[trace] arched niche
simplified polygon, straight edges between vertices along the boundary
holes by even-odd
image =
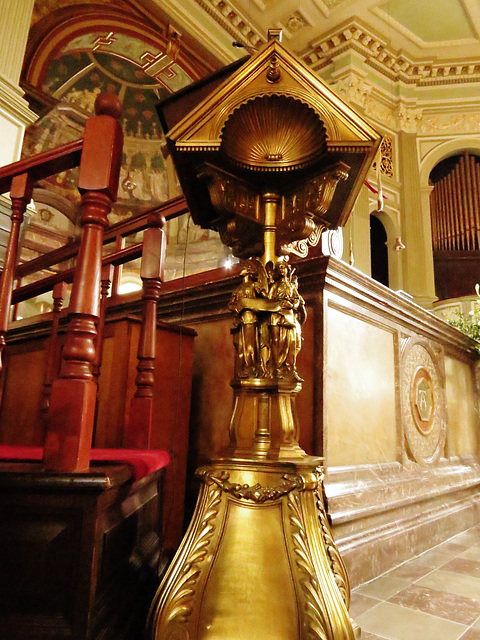
[[[421,188],[430,190],[429,179],[431,172],[438,163],[450,156],[458,154],[464,151],[469,151],[480,156],[480,136],[467,136],[460,138],[456,138],[440,143],[429,151],[422,159],[420,165],[420,182]]]
[[[374,209],[370,211],[370,220],[373,216],[379,220],[385,230],[386,235],[386,239],[385,243],[388,260],[388,286],[395,291],[403,288],[401,254],[401,249],[403,249],[403,245],[399,245],[399,241],[401,240],[399,223],[395,213],[385,209],[381,211]],[[373,270],[372,264],[372,277],[374,277]]]
[[[370,240],[371,262],[371,277],[385,286],[389,286],[389,272],[388,259],[387,236],[387,231],[379,216],[374,213],[370,213]]]
[[[479,281],[480,261],[480,151],[463,150],[448,156],[436,164],[430,173],[430,185],[431,189],[429,197],[436,296],[441,300],[473,295],[475,291],[475,285]]]

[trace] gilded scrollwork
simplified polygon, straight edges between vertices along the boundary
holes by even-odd
[[[245,499],[260,504],[270,501],[276,500],[286,495],[295,489],[300,489],[303,485],[303,479],[299,476],[286,474],[283,476],[281,485],[272,487],[266,487],[258,483],[254,485],[235,483],[229,481],[230,475],[226,472],[216,475],[212,473],[207,473],[205,478],[217,485],[222,491],[231,495],[238,499]]]
[[[282,246],[282,251],[287,254],[292,254],[302,258],[307,257],[310,247],[314,247],[317,246],[322,236],[322,233],[325,228],[325,226],[321,224],[315,226],[309,236],[305,239],[290,242]]]
[[[311,551],[304,520],[304,512],[298,493],[291,493],[288,497],[288,506],[290,510],[290,523],[292,530],[292,539],[296,560],[296,564],[302,575],[301,586],[307,603],[306,612],[306,620],[308,624],[308,638],[315,640],[329,640],[326,631],[329,627],[329,617],[326,604],[316,578],[315,563]]]
[[[188,638],[188,633],[184,627],[188,622],[193,610],[193,603],[199,579],[204,566],[210,544],[216,529],[215,521],[219,512],[221,501],[221,489],[212,483],[206,482],[204,502],[201,511],[201,519],[198,526],[194,530],[186,556],[181,568],[174,580],[170,581],[168,590],[164,592],[160,589],[158,593],[161,599],[162,617],[153,623],[157,637],[172,640],[182,637]]]
[[[307,214],[315,218],[321,218],[328,212],[334,195],[339,182],[347,180],[349,175],[349,168],[344,162],[340,162],[333,167],[296,188],[293,192],[283,197],[282,202],[283,216],[287,221],[292,217]],[[283,227],[279,224],[279,233]]]
[[[238,378],[266,378],[283,379],[300,381],[296,368],[296,358],[301,346],[301,326],[306,318],[305,303],[298,290],[298,281],[293,269],[288,262],[280,260],[275,266],[270,262],[265,266],[258,260],[248,260],[242,271],[243,281],[233,293],[229,305],[230,310],[236,315],[232,331],[236,353],[236,374]]]
[[[350,603],[350,587],[347,570],[333,538],[324,502],[323,494],[318,489],[316,492],[316,499],[319,521],[328,557],[330,561],[330,565],[338,588],[348,610]],[[322,489],[323,489],[323,482],[320,481]]]

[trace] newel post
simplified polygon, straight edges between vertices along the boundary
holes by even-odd
[[[92,370],[96,358],[95,343],[99,313],[103,235],[108,223],[107,216],[116,197],[121,160],[123,135],[117,120],[121,113],[121,104],[116,96],[105,94],[98,97],[95,105],[97,116],[86,121],[78,183],[78,188],[82,196],[81,211],[82,237],[73,282],[69,308],[69,326],[65,345],[63,350],[60,376],[52,385],[48,425],[44,453],[44,468],[54,471],[80,472],[88,469],[95,414],[96,388]]]
[[[124,443],[127,448],[150,448],[153,430],[153,422],[156,340],[157,314],[157,305],[160,294],[164,268],[165,246],[166,242],[163,227],[164,221],[161,216],[155,215],[149,218],[149,227],[144,231],[141,270],[141,275],[143,286],[143,314],[137,354],[138,360],[136,381],[136,391],[131,401],[129,419],[125,430]]]

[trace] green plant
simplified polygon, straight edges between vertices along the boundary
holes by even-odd
[[[458,310],[455,311],[454,317],[448,320],[449,324],[457,328],[465,334],[473,339],[478,343],[476,347],[477,350],[480,354],[480,286],[478,283],[475,288],[476,293],[479,300],[472,310],[467,314],[464,313]]]

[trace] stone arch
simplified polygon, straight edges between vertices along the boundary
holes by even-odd
[[[472,136],[461,138],[453,138],[446,141],[442,142],[428,152],[421,161],[420,166],[420,182],[421,188],[429,188],[429,176],[433,168],[440,162],[446,158],[460,153],[464,151],[470,151],[480,155],[480,137]]]
[[[379,211],[375,209],[370,211],[370,214],[378,218],[382,224],[386,232],[387,238],[386,244],[388,257],[388,275],[389,282],[388,286],[394,290],[401,289],[403,285],[402,283],[401,252],[395,250],[395,245],[397,238],[400,238],[401,234],[398,217],[388,210]]]
[[[435,248],[435,229],[431,226],[432,249],[432,262],[434,270],[435,290],[437,296],[442,300],[466,294],[463,292],[471,289],[472,296],[476,280],[471,271],[476,271],[477,265],[466,268],[467,261],[463,258],[458,263],[454,263],[452,254],[448,257],[442,254],[443,249]],[[420,180],[423,216],[428,216],[431,225],[431,193],[434,187],[430,183],[429,179],[433,169],[443,161],[453,156],[460,156],[466,152],[480,157],[480,136],[467,136],[459,138],[452,138],[440,143],[428,152],[422,160],[420,166]]]

